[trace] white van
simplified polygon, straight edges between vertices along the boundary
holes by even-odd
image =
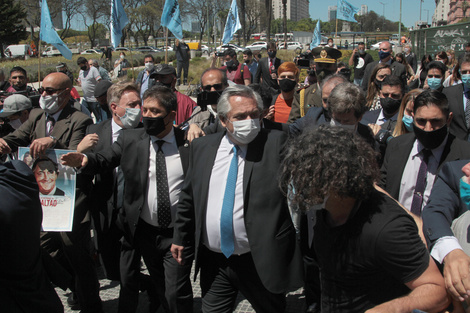
[[[5,55],[10,58],[28,58],[33,55],[33,51],[29,44],[21,44],[19,45],[9,45],[5,50]]]

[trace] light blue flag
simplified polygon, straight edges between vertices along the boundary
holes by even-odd
[[[320,20],[317,20],[317,23],[314,32],[313,31],[312,41],[310,45],[310,50],[314,49],[314,48],[319,46],[321,42],[321,35],[320,24]]]
[[[344,0],[338,0],[337,7],[337,14],[336,18],[339,19],[351,22],[357,22],[354,17],[354,13],[355,14],[360,10]]]
[[[241,29],[241,25],[238,13],[238,9],[237,2],[236,0],[232,0],[231,7],[228,14],[224,31],[223,40],[222,39],[223,44],[225,44],[229,43],[232,39],[234,34],[237,30]]]
[[[64,43],[60,38],[53,26],[48,5],[46,0],[42,0],[41,11],[40,39],[41,40],[48,43],[53,45],[55,48],[59,50],[62,55],[67,59],[72,60],[72,52]]]
[[[122,30],[129,21],[127,16],[124,10],[121,0],[112,0],[111,7],[110,31],[111,35],[111,42],[113,47],[115,48],[119,46],[122,35]]]
[[[161,18],[161,26],[167,27],[173,34],[177,38],[181,40],[183,39],[182,24],[180,14],[180,9],[177,0],[166,0],[163,10]]]

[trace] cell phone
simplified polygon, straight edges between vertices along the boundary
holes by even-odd
[[[223,92],[213,91],[209,92],[205,91],[203,91],[197,94],[197,105],[201,107],[201,111],[206,111],[208,105],[217,104],[218,101],[222,93]]]

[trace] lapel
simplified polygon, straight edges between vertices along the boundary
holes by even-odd
[[[455,103],[457,103],[457,108],[453,108],[457,110],[459,115],[462,116],[463,120],[463,126],[467,129],[465,117],[465,111],[464,107],[463,98],[464,89],[462,84],[459,84],[457,89],[459,92],[455,94],[455,98],[456,96],[457,98]],[[450,104],[454,101],[449,101],[449,105]]]
[[[46,137],[46,113],[44,112],[41,116],[37,123],[37,125],[35,129],[36,137],[37,138],[42,138]]]
[[[51,135],[57,138],[61,138],[64,134],[69,128],[71,121],[71,116],[75,109],[74,109],[68,104],[67,104],[62,111],[59,116],[58,120],[57,120],[51,133]],[[43,128],[45,132],[45,124]]]
[[[211,139],[203,148],[202,153],[196,156],[192,154],[192,158],[195,159],[195,157],[205,159],[204,163],[193,162],[193,164],[204,164],[203,168],[197,169],[193,169],[193,173],[198,173],[194,175],[201,175],[201,180],[202,184],[201,188],[202,194],[201,196],[203,200],[202,206],[202,210],[200,210],[200,220],[203,220],[207,208],[209,185],[212,171],[215,160],[220,143],[222,139],[226,132],[219,132],[214,134],[209,135]]]
[[[146,189],[147,185],[149,165],[150,145],[150,138],[144,130],[140,137],[140,142],[137,143],[137,158],[141,173],[140,172],[141,187]]]
[[[390,168],[391,171],[396,171],[401,175],[396,175],[398,179],[398,189],[399,191],[399,186],[405,167],[413,146],[414,142],[416,138],[413,133],[409,134],[403,135],[403,141],[397,148],[396,153],[394,153],[395,157],[394,162],[397,168]]]
[[[264,147],[267,139],[267,132],[265,129],[261,129],[260,133],[258,135],[252,142],[248,144],[247,151],[245,159],[245,164],[243,178],[243,186],[244,204],[248,203],[247,195],[247,191],[248,185],[251,179],[254,163],[258,162],[262,159]]]
[[[189,163],[189,144],[187,140],[185,140],[184,135],[185,132],[180,129],[176,127],[174,129],[176,142],[180,156],[181,161],[184,174],[184,176],[186,176]]]
[[[455,136],[449,133],[448,136],[447,141],[442,154],[439,162],[438,171],[440,171],[440,169],[444,162],[451,161],[459,160],[460,156],[455,154],[456,153],[455,149],[451,149],[453,143],[456,138]],[[437,179],[437,174],[436,177]]]

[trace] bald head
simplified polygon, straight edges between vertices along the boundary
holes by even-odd
[[[331,92],[337,85],[348,82],[348,80],[342,75],[338,74],[334,74],[329,76],[322,82],[321,91],[322,100],[322,104],[325,109],[327,108],[327,102],[329,95],[330,97]]]
[[[72,83],[68,76],[61,72],[53,72],[45,77],[42,84],[42,88],[51,92],[44,91],[40,96],[48,96],[56,94],[60,97],[58,99],[59,103],[59,109],[63,109],[68,102],[70,98],[70,92],[73,87]],[[54,93],[51,93],[53,89]]]

